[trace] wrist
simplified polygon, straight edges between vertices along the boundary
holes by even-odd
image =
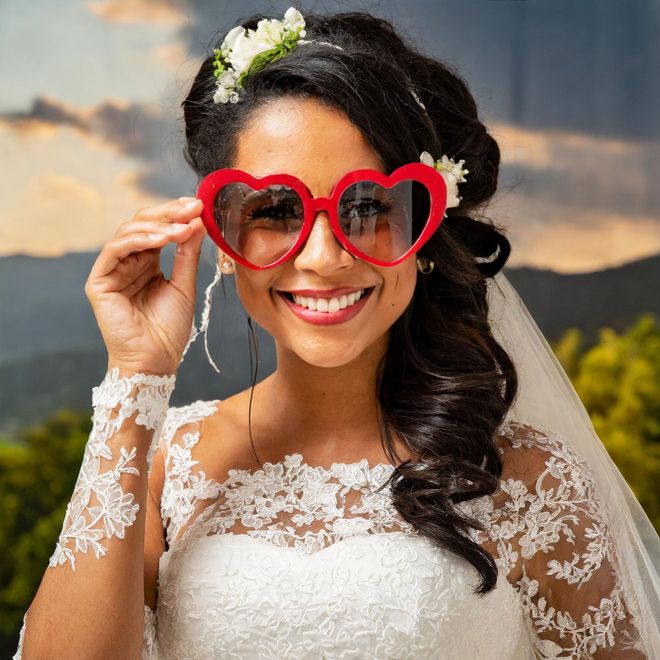
[[[109,373],[116,369],[118,378],[129,378],[140,375],[159,377],[176,377],[176,369],[169,369],[165,367],[157,368],[138,365],[135,364],[129,365],[111,360],[108,360],[107,371]]]
[[[96,415],[104,419],[111,418],[110,411],[115,410],[118,418],[112,417],[120,426],[123,419],[137,412],[136,423],[151,429],[157,428],[166,415],[170,398],[175,386],[176,378],[174,374],[162,374],[123,369],[110,363],[109,368],[101,384],[92,390],[92,402]]]

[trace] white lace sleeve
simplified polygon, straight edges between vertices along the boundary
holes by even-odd
[[[111,440],[126,420],[135,414],[135,423],[148,429],[156,429],[147,454],[147,474],[158,440],[158,432],[166,416],[170,397],[175,385],[175,375],[159,376],[140,373],[120,378],[118,367],[108,371],[100,385],[92,389],[93,425],[85,449],[79,474],[66,510],[63,526],[54,552],[49,561],[49,567],[67,564],[75,571],[77,554],[93,551],[97,559],[103,557],[107,551],[105,540],[115,536],[123,540],[126,529],[133,524],[140,508],[132,492],[123,492],[122,474],[140,475],[136,464],[136,447],[114,446]],[[24,616],[18,648],[13,660],[20,660],[27,616]],[[153,624],[146,633],[153,634]]]
[[[644,642],[635,623],[639,609],[635,593],[628,593],[620,576],[615,539],[611,537],[589,468],[557,433],[542,432],[517,422],[511,422],[504,436],[505,442],[500,452],[513,471],[509,478],[504,475],[487,515],[488,532],[479,532],[482,540],[488,540],[495,549],[496,561],[518,591],[536,656],[541,659],[570,658],[619,658],[629,660],[644,658]]]
[[[75,552],[88,552],[91,548],[98,559],[107,552],[102,539],[113,537],[124,538],[125,529],[133,524],[140,507],[133,500],[133,493],[124,493],[120,481],[123,473],[139,474],[139,470],[133,464],[136,454],[136,448],[117,447],[114,454],[107,441],[119,430],[126,419],[137,413],[135,424],[151,429],[157,429],[165,418],[176,376],[158,376],[139,374],[119,379],[117,367],[107,373],[102,383],[93,389],[93,427],[86,446],[80,471],[72,497],[67,507],[62,531],[49,563],[51,567],[69,562],[75,571]],[[147,455],[147,464],[149,469],[156,443],[152,442]],[[111,462],[101,471],[101,458]]]

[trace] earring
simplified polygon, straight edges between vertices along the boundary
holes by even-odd
[[[423,257],[417,257],[417,270],[423,274],[428,274],[433,271],[435,266],[434,261],[428,259]]]
[[[234,265],[232,261],[227,257],[225,257],[222,262],[221,267],[223,271],[226,275],[227,274],[234,272]]]

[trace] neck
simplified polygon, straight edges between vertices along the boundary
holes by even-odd
[[[277,345],[277,370],[263,382],[259,394],[255,394],[256,427],[255,445],[275,454],[301,452],[308,460],[312,458],[351,462],[369,453],[379,452],[381,440],[378,422],[377,371],[388,342],[385,335],[350,363],[336,367],[318,367],[305,362],[294,353]]]

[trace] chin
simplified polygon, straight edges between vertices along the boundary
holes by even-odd
[[[331,352],[323,351],[305,351],[297,353],[298,357],[305,362],[313,366],[321,368],[338,368],[349,364],[355,360],[358,356],[354,353],[349,354],[344,351]]]
[[[315,367],[324,368],[337,368],[349,364],[358,359],[367,347],[358,348],[356,345],[347,346],[346,342],[334,345],[326,343],[310,346],[290,345],[288,349],[294,353],[302,361]]]

